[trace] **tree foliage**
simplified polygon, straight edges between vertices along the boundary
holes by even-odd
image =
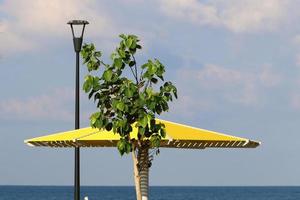
[[[114,134],[119,134],[121,138],[117,146],[121,155],[131,152],[138,145],[143,141],[147,140],[151,141],[152,147],[159,147],[161,139],[166,136],[165,125],[155,120],[155,116],[169,110],[168,102],[172,101],[173,97],[177,98],[177,88],[169,81],[164,81],[165,66],[157,59],[149,60],[142,65],[138,66],[135,56],[138,50],[142,49],[137,36],[120,34],[121,41],[115,50],[111,55],[111,64],[106,64],[102,59],[102,53],[96,49],[95,44],[84,44],[81,53],[84,62],[89,72],[84,79],[83,90],[87,93],[89,98],[94,100],[97,106],[97,111],[90,116],[90,125],[95,128],[104,129],[108,131],[113,130]],[[138,130],[138,142],[130,138],[130,133],[133,129],[134,125]],[[133,75],[129,77],[124,74],[127,69]]]

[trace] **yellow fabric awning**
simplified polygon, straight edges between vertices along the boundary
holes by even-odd
[[[260,145],[260,142],[254,141],[247,139],[224,134],[212,131],[192,127],[164,120],[156,119],[166,125],[166,137],[161,142],[161,147],[170,148],[189,148],[193,149],[216,148],[254,148]],[[76,130],[68,131],[30,139],[23,141],[27,144],[31,146],[62,147],[115,147],[120,137],[112,131],[100,130],[89,127]],[[130,138],[137,138],[137,128],[134,127]]]

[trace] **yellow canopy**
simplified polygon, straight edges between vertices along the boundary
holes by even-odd
[[[261,142],[252,141],[248,139],[237,137],[202,129],[192,127],[164,120],[156,119],[166,125],[166,137],[161,140],[161,147],[170,148],[189,148],[193,149],[216,148],[256,148]],[[118,134],[115,134],[111,131],[100,130],[89,127],[76,130],[68,131],[30,139],[23,141],[27,144],[31,146],[67,147],[115,147],[120,138]],[[131,138],[137,138],[137,128],[133,128],[131,135]]]

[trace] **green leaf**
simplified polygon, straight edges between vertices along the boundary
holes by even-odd
[[[129,64],[130,68],[131,67],[135,65],[135,61],[130,61]]]
[[[132,145],[130,143],[126,143],[125,149],[126,147],[126,152],[127,154],[131,152],[132,148]]]
[[[144,69],[148,67],[148,63],[146,63],[142,65],[141,68]]]
[[[150,137],[150,141],[153,147],[159,147],[160,145],[161,137],[158,135],[153,135]]]
[[[162,102],[161,104],[163,111],[168,111],[169,107],[167,102]]]
[[[123,39],[126,39],[128,37],[124,34],[120,34],[119,37]]]
[[[83,85],[83,90],[86,92],[84,93],[88,93],[91,89],[91,85],[90,82],[86,81],[85,81]]]
[[[159,147],[156,151],[156,155],[159,155],[160,153]]]
[[[162,109],[160,105],[156,105],[155,108],[156,113],[160,115],[162,113]]]
[[[126,141],[124,139],[120,139],[117,144],[117,149],[118,147],[119,152],[121,155],[122,156],[125,152],[126,145]]]
[[[146,127],[148,123],[148,119],[147,115],[144,115],[139,121],[140,125],[144,128]]]
[[[177,90],[175,91],[173,91],[173,93],[176,99],[178,98],[177,94]]]
[[[136,44],[137,46],[136,40],[133,40],[132,45],[131,43],[130,49],[134,49],[135,51],[136,47]]]
[[[153,77],[152,79],[151,77],[151,82],[155,84],[159,81],[157,79]]]
[[[118,58],[114,60],[114,65],[118,68],[120,69],[121,68],[123,63],[121,58]]]
[[[126,41],[126,45],[129,49],[131,47],[133,40],[130,38],[129,37]]]
[[[108,69],[109,70],[104,71],[103,76],[104,80],[109,81],[107,82],[111,81],[112,75],[112,70]]]
[[[95,124],[95,123],[97,120],[96,116],[95,118],[93,115],[90,119],[91,124]]]
[[[125,95],[129,98],[131,98],[133,96],[134,92],[134,91],[130,89],[132,88],[126,88],[125,91]]]
[[[151,64],[149,65],[148,66],[148,70],[147,70],[150,75],[152,75],[157,71],[157,67],[155,65]]]
[[[112,129],[113,124],[111,122],[109,123],[105,126],[105,128],[108,132],[109,131]]]
[[[94,95],[95,91],[93,90],[89,93],[88,97],[90,100],[93,95]]]
[[[146,92],[148,96],[148,98],[152,98],[151,97],[153,94],[153,89],[150,87],[149,86],[146,90]]]
[[[145,128],[144,127],[140,127],[139,126],[138,131],[141,135],[144,135],[145,131]]]
[[[100,127],[102,125],[100,119],[99,121],[99,116],[100,118],[101,114],[100,112],[97,112],[93,113],[90,117],[90,123],[92,127]]]
[[[120,50],[119,48],[118,53],[122,58],[125,58],[126,56],[125,51],[121,49]]]
[[[91,75],[87,75],[86,77],[85,75],[85,80],[83,86],[83,90],[87,93],[92,89],[93,83],[93,77]]]
[[[118,110],[123,111],[124,111],[125,105],[121,100],[120,102],[118,102],[116,106]]]
[[[102,55],[103,54],[99,51],[98,51],[94,53],[94,56],[97,57],[101,57]]]
[[[165,138],[166,137],[166,133],[164,128],[161,128],[160,130],[160,134],[162,138]]]
[[[163,81],[164,81],[164,77],[159,75],[156,75]]]

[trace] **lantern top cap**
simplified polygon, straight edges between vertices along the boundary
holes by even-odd
[[[85,20],[72,20],[70,21],[66,24],[73,25],[84,25],[89,24],[89,22]]]

